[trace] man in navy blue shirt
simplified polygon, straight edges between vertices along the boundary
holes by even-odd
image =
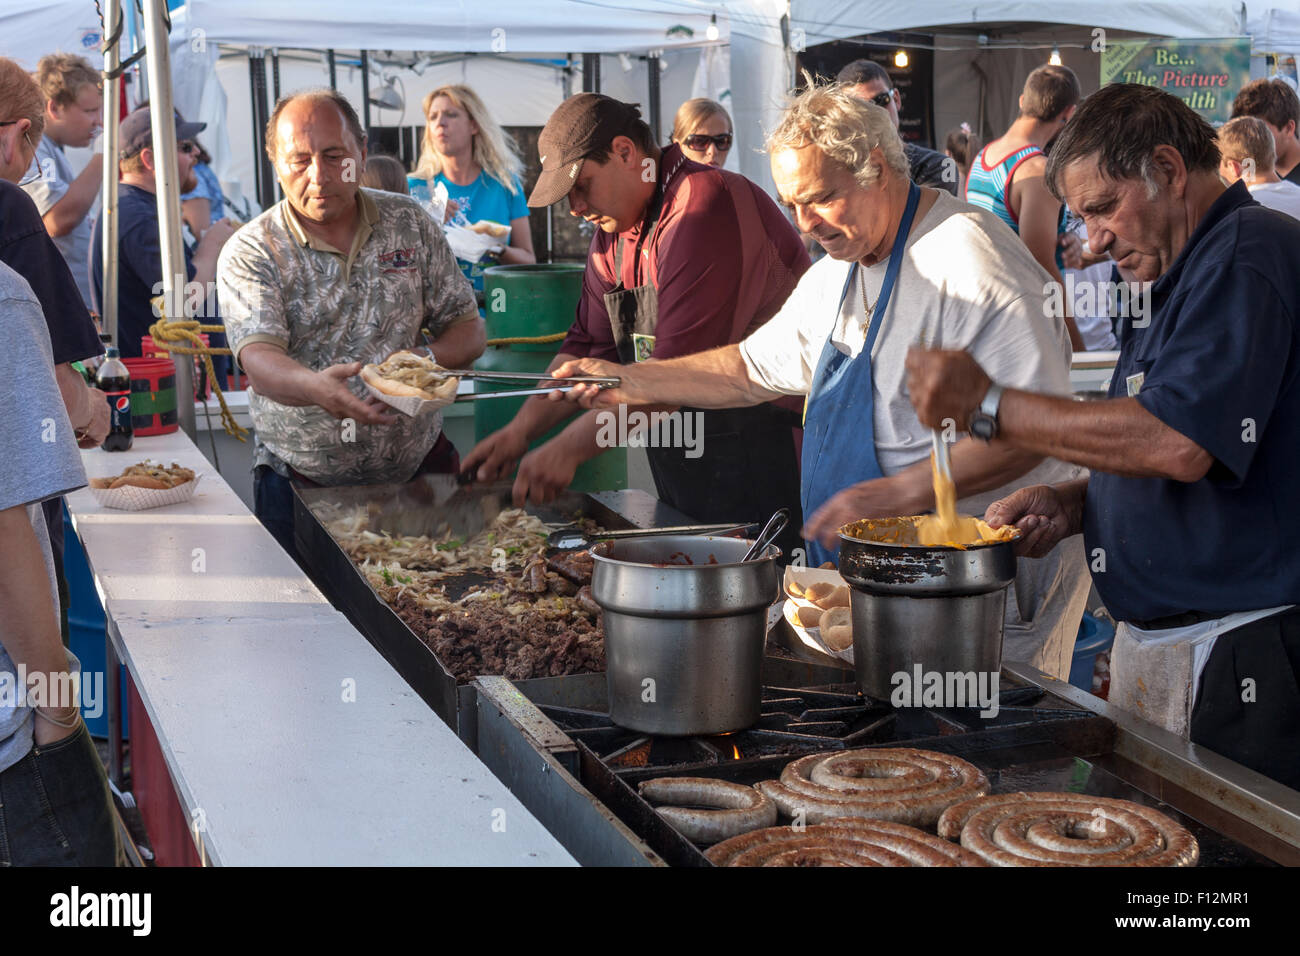
[[[160,294],[163,275],[155,180],[156,159],[152,146],[150,110],[144,106],[128,115],[120,125],[119,195],[118,204],[119,228],[118,322],[116,343],[123,357],[141,357],[141,339],[156,320],[151,299]],[[187,297],[191,302],[199,298],[205,304],[201,314],[190,316],[210,324],[218,321],[214,280],[218,254],[235,227],[225,218],[212,225],[193,250],[185,248]],[[182,193],[195,185],[193,167],[199,150],[193,139],[207,124],[186,122],[176,118],[178,176]],[[96,301],[103,300],[103,257],[92,258],[92,277]],[[96,219],[93,231],[97,245],[102,242],[102,215]],[[189,295],[194,289],[201,290],[201,295]]]
[[[1151,284],[1121,337],[1121,353],[1107,401],[1083,403],[996,387],[966,353],[916,350],[909,356],[909,391],[922,422],[936,427],[947,417],[970,424],[971,432],[1090,467],[1092,478],[1064,485],[1028,487],[992,505],[986,516],[993,526],[1014,523],[1023,530],[1022,553],[1038,555],[1067,535],[1083,532],[1095,584],[1108,609],[1120,623],[1112,663],[1111,701],[1289,786],[1300,788],[1300,514],[1295,504],[1300,472],[1300,346],[1295,311],[1300,302],[1300,222],[1253,202],[1242,183],[1226,188],[1217,175],[1219,157],[1214,130],[1176,97],[1141,85],[1109,85],[1088,98],[1053,148],[1046,176],[1050,188],[1084,218],[1094,251],[1108,251],[1126,281]]]

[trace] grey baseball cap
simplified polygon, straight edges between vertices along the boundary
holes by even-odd
[[[146,106],[135,110],[122,120],[119,129],[119,156],[124,159],[133,155],[152,145],[151,110]],[[191,140],[200,132],[206,128],[206,123],[182,121],[178,113],[175,118],[176,141]]]

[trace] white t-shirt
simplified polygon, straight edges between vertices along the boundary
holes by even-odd
[[[1300,186],[1286,180],[1275,183],[1257,183],[1248,186],[1252,198],[1264,205],[1300,220]]]
[[[1075,323],[1088,351],[1118,349],[1111,322],[1109,295],[1096,294],[1110,279],[1113,265],[1112,261],[1108,259],[1078,270],[1065,270],[1067,295],[1071,288],[1078,290],[1086,284],[1091,286],[1092,295],[1074,292],[1072,304]],[[1080,220],[1073,230],[1086,247],[1088,242],[1086,227]]]
[[[1018,236],[991,214],[941,192],[932,207],[912,229],[905,246],[903,263],[872,352],[875,444],[880,467],[887,477],[929,457],[931,432],[921,425],[905,390],[907,350],[924,338],[931,346],[967,349],[996,383],[1005,386],[1068,397],[1071,348],[1062,317],[1048,317],[1046,288],[1051,277],[1034,259]],[[827,336],[846,356],[857,357],[867,339],[861,287],[856,277],[841,307],[839,300],[851,264],[825,257],[812,266],[776,315],[739,344],[751,379],[769,389],[786,394],[807,395]],[[1022,486],[1068,480],[1083,472],[1073,466],[1049,458],[1009,485],[962,501],[964,511],[982,516],[986,505]],[[887,260],[864,270],[868,300],[876,302],[887,268]]]

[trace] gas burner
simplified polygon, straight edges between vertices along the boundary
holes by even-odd
[[[862,696],[853,685],[828,685],[817,688],[764,687],[760,718],[754,726],[730,734],[684,737],[655,736],[620,728],[603,712],[539,703],[539,709],[572,740],[581,743],[614,772],[649,769],[670,770],[675,773],[757,758],[800,756],[804,754],[913,740],[1078,716],[1079,712],[1034,707],[1044,698],[1044,692],[1033,685],[1013,685],[1000,688],[998,715],[983,719],[975,709],[898,709]]]

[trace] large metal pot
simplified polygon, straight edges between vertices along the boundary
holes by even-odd
[[[884,542],[856,536],[851,525],[841,530],[839,572],[850,585],[855,672],[864,695],[889,701],[900,673],[911,681],[918,665],[922,673],[957,674],[997,673],[1000,669],[1006,589],[1015,576],[1016,564],[1012,541],[990,542],[959,549]]]
[[[620,726],[647,733],[677,736],[724,733],[752,726],[760,716],[761,668],[766,632],[767,610],[779,593],[775,561],[781,551],[770,545],[759,559],[740,563],[751,542],[733,538],[686,535],[668,535],[596,544],[590,551],[595,557],[592,596],[603,610],[610,718]]]

